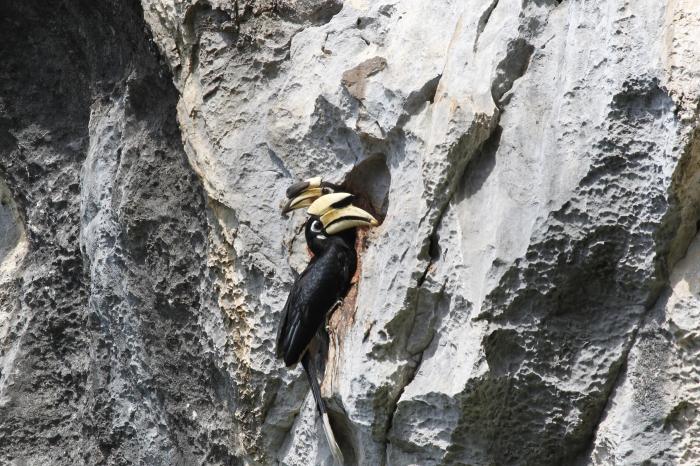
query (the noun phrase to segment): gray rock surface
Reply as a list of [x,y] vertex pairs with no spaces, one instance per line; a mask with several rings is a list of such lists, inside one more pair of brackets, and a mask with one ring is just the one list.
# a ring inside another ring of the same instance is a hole
[[3,254],[0,278],[0,464],[190,464],[205,458],[216,464],[238,462],[228,447],[233,428],[226,410],[232,395],[223,362],[213,356],[205,327],[212,326],[224,334],[226,324],[210,302],[215,299],[207,262],[207,211],[201,186],[185,159],[176,119],[177,95],[166,70],[146,36],[140,7],[134,2],[63,2],[3,2],[0,11],[3,49],[0,73],[2,84],[0,130],[0,196],[4,205],[0,213],[1,230],[13,233],[2,238],[3,252],[14,241],[13,254]]
[[284,218],[278,212],[289,183],[313,175],[344,183],[383,223],[358,241],[361,263],[357,283],[328,323],[329,348],[322,389],[349,465],[696,464],[700,457],[696,339],[700,331],[697,223],[700,218],[700,5],[695,0],[525,1],[210,0],[66,1],[58,5],[12,0],[0,4],[0,278],[0,464],[331,464],[331,460],[302,371],[287,371],[273,356],[277,322],[295,273],[309,260],[301,233],[303,211]]

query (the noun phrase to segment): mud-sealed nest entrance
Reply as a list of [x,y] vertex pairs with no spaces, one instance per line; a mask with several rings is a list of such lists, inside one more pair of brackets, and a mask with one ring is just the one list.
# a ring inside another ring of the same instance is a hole
[[[365,159],[353,167],[341,185],[344,190],[355,195],[354,204],[372,214],[381,224],[384,220],[389,206],[388,196],[391,183],[391,177],[389,169],[386,163],[386,157],[382,154],[375,154]],[[357,253],[357,268],[352,280],[351,288],[338,309],[334,312],[329,320],[329,336],[333,344],[329,354],[329,362],[342,353],[342,341],[354,322],[359,279],[361,275],[363,259],[363,252],[367,246],[368,239],[371,234],[369,230],[360,228],[357,232],[357,237],[355,246]],[[337,367],[335,363],[330,367]]]
[[[356,458],[356,450],[361,447],[355,444],[351,422],[338,402],[332,398],[334,381],[340,377],[339,371],[344,351],[344,341],[355,323],[356,302],[363,261],[363,253],[371,236],[371,230],[360,228],[357,232],[357,237],[355,246],[357,253],[357,268],[352,280],[352,285],[342,303],[330,316],[327,327],[328,347],[324,350],[327,356],[322,388],[325,395],[331,397],[328,410],[339,443],[346,459]],[[388,197],[391,181],[390,173],[384,154],[375,154],[358,163],[347,175],[341,185],[344,190],[355,195],[354,204],[372,214],[381,224],[385,220],[389,205]]]

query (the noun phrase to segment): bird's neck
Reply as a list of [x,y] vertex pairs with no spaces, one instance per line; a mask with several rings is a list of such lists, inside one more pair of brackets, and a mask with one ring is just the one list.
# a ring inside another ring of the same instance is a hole
[[356,236],[357,238],[356,229],[352,228],[339,233],[336,237],[342,239],[344,245],[351,249],[355,249]]
[[311,251],[316,256],[318,256],[333,248],[338,248],[343,249],[354,250],[356,234],[354,229],[351,229],[336,235],[329,235],[325,234],[317,235],[311,235],[307,236],[307,245]]
[[355,274],[357,263],[357,254],[355,248],[355,241],[356,237],[354,229],[335,235],[326,235],[325,239],[316,239],[308,244],[310,249],[314,255],[311,262],[313,262],[327,255],[347,267],[350,278]]
[[310,222],[307,222],[305,233],[306,242],[308,247],[314,255],[320,255],[332,247],[337,247],[346,248],[354,250],[356,238],[356,229],[352,228],[335,235],[329,235],[324,232],[320,233],[314,233],[310,227]]
[[351,247],[346,242],[346,240],[339,235],[325,235],[321,237],[315,237],[309,242],[307,244],[314,255],[319,256],[333,249],[354,249],[354,241]]

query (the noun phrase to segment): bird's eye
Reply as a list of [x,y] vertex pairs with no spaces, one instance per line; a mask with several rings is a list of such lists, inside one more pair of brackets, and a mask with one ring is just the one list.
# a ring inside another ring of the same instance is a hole
[[316,220],[315,219],[311,225],[311,231],[314,233],[320,233],[322,230],[322,226],[320,221]]

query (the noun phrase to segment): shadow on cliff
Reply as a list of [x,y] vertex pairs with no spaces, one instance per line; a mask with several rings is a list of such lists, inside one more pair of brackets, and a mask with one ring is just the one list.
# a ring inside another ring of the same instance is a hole
[[202,188],[187,162],[174,112],[179,95],[146,30],[140,4],[136,0],[44,2],[20,0],[0,3],[0,41],[3,45],[0,78],[0,174],[27,225],[28,252],[11,287],[3,290],[3,310],[8,312],[9,331],[0,337],[0,399],[0,461],[62,464],[191,463],[240,464],[232,451],[231,387],[202,322],[216,313],[206,267],[207,225]]

